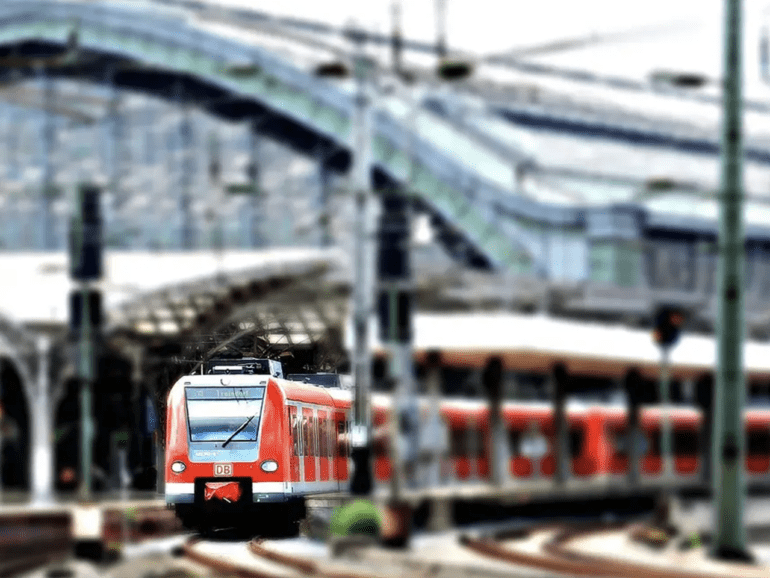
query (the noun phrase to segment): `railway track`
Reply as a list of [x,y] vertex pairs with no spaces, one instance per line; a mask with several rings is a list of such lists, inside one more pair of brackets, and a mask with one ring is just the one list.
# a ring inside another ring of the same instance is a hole
[[[492,536],[478,537],[461,536],[460,540],[468,548],[480,554],[516,565],[539,569],[559,575],[580,576],[598,576],[618,578],[723,578],[727,576],[740,576],[744,578],[770,578],[770,567],[726,562],[706,559],[701,549],[665,555],[650,553],[646,557],[642,546],[636,548],[627,546],[628,526],[624,524],[612,524],[578,528],[555,525],[540,526],[512,536],[501,533]],[[582,547],[575,546],[582,541]]]
[[[351,548],[344,556],[336,557],[307,552],[300,554],[290,551],[279,541],[264,541],[257,539],[235,545],[230,544],[231,553],[216,552],[218,544],[195,539],[188,541],[183,548],[186,557],[220,575],[239,576],[246,578],[477,578],[512,578],[511,569],[507,565],[488,561],[468,551],[457,543],[455,536],[445,538],[461,553],[463,560],[452,559],[442,562],[430,558],[422,559],[422,550],[407,552],[387,550],[376,547]],[[526,572],[515,576],[527,578],[545,578],[542,572]],[[239,549],[239,553],[233,554],[235,548]],[[250,557],[245,557],[244,552],[249,552]]]
[[725,576],[740,576],[744,578],[770,578],[770,567],[737,564],[706,559],[701,548],[675,552],[677,545],[672,543],[667,552],[653,550],[630,540],[629,524],[617,523],[577,527],[560,524],[539,525],[516,529],[478,531],[476,536],[455,532],[413,540],[412,548],[405,551],[384,549],[376,546],[353,546],[341,556],[332,557],[325,545],[309,542],[291,542],[255,539],[236,543],[214,542],[192,539],[184,545],[184,553],[190,560],[207,567],[216,575],[250,578],[500,578],[521,577],[554,578],[568,576],[595,576],[611,578],[721,578]]

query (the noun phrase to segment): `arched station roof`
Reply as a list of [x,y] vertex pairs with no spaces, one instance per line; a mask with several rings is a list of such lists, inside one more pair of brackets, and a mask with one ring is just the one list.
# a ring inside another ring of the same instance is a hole
[[[0,73],[7,79],[19,74],[37,74],[41,66],[50,74],[88,79],[142,91],[202,107],[216,115],[233,120],[252,119],[262,133],[275,138],[339,171],[349,167],[354,97],[348,85],[335,85],[297,68],[247,38],[197,20],[183,9],[165,9],[150,3],[125,4],[116,2],[9,1],[0,5]],[[480,203],[479,199],[502,198],[511,193],[489,176],[513,184],[513,168],[455,126],[435,115],[419,130],[427,137],[414,139],[409,123],[410,99],[393,94],[378,97],[372,142],[374,186],[394,186],[405,182],[414,159],[414,188],[418,203],[431,212],[441,232],[439,236],[456,255],[477,267],[507,269],[529,259],[495,224],[493,207]]]

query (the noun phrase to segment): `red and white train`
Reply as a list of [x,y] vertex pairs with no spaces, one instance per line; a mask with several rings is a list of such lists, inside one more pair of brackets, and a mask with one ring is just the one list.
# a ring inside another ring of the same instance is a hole
[[[214,374],[183,376],[169,392],[167,409],[165,487],[166,499],[187,526],[215,526],[264,517],[291,525],[303,515],[305,496],[348,489],[350,471],[347,439],[351,421],[351,390],[338,387],[322,387],[284,379],[276,362],[243,359],[231,366],[213,367]],[[619,406],[569,406],[567,412],[571,475],[585,479],[599,475],[624,475],[628,466],[625,410]],[[443,400],[439,406],[448,439],[444,475],[456,484],[489,477],[489,408],[482,400]],[[512,478],[548,477],[554,475],[553,437],[555,432],[552,409],[544,403],[504,403],[503,417],[510,444],[509,474]],[[694,408],[678,407],[671,410],[675,473],[684,479],[698,475],[701,457],[699,434],[703,416]],[[770,410],[753,410],[746,412],[747,444],[746,466],[750,476],[770,475]],[[376,483],[387,483],[391,470],[386,434],[391,404],[388,395],[373,395],[374,469]],[[660,449],[661,410],[648,406],[641,411],[640,422],[645,442],[641,449],[641,474],[654,477],[662,473]],[[545,454],[534,460],[526,449],[533,433],[541,436]]]

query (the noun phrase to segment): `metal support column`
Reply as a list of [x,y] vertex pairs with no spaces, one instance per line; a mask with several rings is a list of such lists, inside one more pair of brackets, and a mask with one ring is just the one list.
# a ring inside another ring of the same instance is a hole
[[327,163],[326,164],[322,158],[319,162],[319,219],[318,221],[320,230],[319,239],[319,243],[321,247],[328,247],[332,245],[333,239],[331,233],[330,224],[331,220],[330,207],[332,180],[333,175]]
[[37,383],[35,400],[31,407],[32,429],[32,460],[30,464],[30,475],[32,483],[32,506],[42,506],[53,502],[53,452],[52,423],[54,416],[51,400],[51,395],[49,379],[49,365],[48,360],[50,343],[47,337],[42,336],[37,339],[36,347],[38,360],[37,365]]
[[41,245],[43,250],[55,250],[55,229],[53,217],[52,205],[55,198],[54,170],[52,157],[54,153],[55,143],[55,117],[53,111],[55,101],[54,82],[47,69],[41,68],[40,73],[43,85],[44,105],[45,114],[43,128],[44,165],[43,172],[43,180],[41,188]]
[[701,449],[701,454],[699,457],[701,480],[706,484],[710,485],[712,478],[712,443],[714,424],[714,381],[712,375],[706,374],[697,381],[695,389],[695,394],[697,406],[701,409],[703,417],[703,423],[701,429],[701,437],[699,446]]
[[6,418],[6,409],[4,401],[3,383],[3,373],[5,365],[5,361],[4,358],[0,357],[0,503],[2,503],[3,485],[3,456],[4,444],[3,431],[4,421]]
[[188,104],[182,101],[182,86],[178,79],[175,83],[175,103],[178,108],[182,108],[182,117],[179,129],[181,154],[182,158],[179,177],[179,199],[180,225],[180,247],[186,250],[193,249],[195,245],[191,193],[191,185],[195,176],[195,165],[192,151],[193,127],[190,118],[190,112]]
[[554,478],[557,484],[564,484],[569,477],[571,469],[571,459],[569,455],[569,437],[566,410],[566,394],[568,374],[564,365],[558,364],[551,371],[551,392],[554,409],[554,438],[555,472]]
[[264,201],[263,192],[260,186],[260,173],[261,139],[259,135],[260,120],[254,119],[250,122],[249,133],[249,155],[248,176],[250,188],[249,227],[249,248],[262,247],[266,245],[261,225],[266,222],[264,215]]
[[742,158],[743,152],[742,137],[741,0],[725,0],[724,105],[722,144],[722,171],[717,292],[718,298],[717,337],[717,355],[718,363],[713,443],[715,508],[714,555],[720,558],[748,559],[743,513],[745,489],[743,465],[744,449],[743,409],[745,400],[745,384],[743,364],[744,316],[744,258]]
[[121,95],[116,85],[113,72],[111,79],[111,94],[109,104],[109,114],[111,130],[111,149],[112,157],[110,165],[110,184],[109,189],[111,193],[113,206],[119,207],[124,201],[121,189],[122,171],[124,166],[122,149],[125,137],[125,124],[122,116],[120,112],[121,102]]
[[641,456],[640,454],[642,434],[639,417],[639,405],[641,390],[643,383],[642,378],[637,370],[631,369],[626,374],[624,382],[627,404],[627,425],[626,430],[628,465],[628,483],[633,486],[638,484],[640,480],[640,462]]
[[661,419],[661,446],[660,450],[662,462],[662,475],[664,480],[670,480],[673,473],[672,432],[670,414],[670,351],[669,347],[661,347],[661,356],[659,382],[659,391],[660,405],[662,414]]
[[370,138],[369,125],[369,99],[366,86],[366,64],[364,50],[365,33],[356,30],[349,35],[355,46],[355,73],[357,86],[352,149],[353,153],[353,186],[355,209],[353,335],[353,367],[355,384],[354,421],[351,440],[352,449],[351,454],[354,470],[351,482],[351,494],[368,495],[372,488],[370,390],[372,377],[371,356],[369,344],[369,332],[373,295],[373,222],[371,192]]
[[409,200],[403,192],[395,190],[383,190],[380,195],[382,207],[380,221],[377,265],[378,269],[378,312],[381,340],[390,353],[389,375],[396,384],[394,395],[394,417],[399,426],[400,449],[395,455],[402,463],[394,463],[393,488],[393,499],[397,500],[398,478],[403,476],[403,483],[408,486],[414,485],[420,439],[419,432],[420,419],[413,378],[411,309],[412,303],[411,270],[410,260],[411,224]]
[[79,355],[78,372],[80,380],[80,406],[81,426],[80,430],[81,446],[81,470],[79,495],[82,500],[90,500],[92,490],[93,436],[94,430],[92,408],[92,392],[94,373],[94,359],[91,329],[89,320],[91,316],[89,298],[89,286],[83,282],[81,289],[83,307],[82,312],[83,322],[78,347]]
[[488,445],[490,452],[490,480],[492,484],[500,486],[506,481],[509,458],[507,451],[506,434],[502,412],[502,395],[503,367],[502,360],[498,357],[492,357],[488,362],[482,375],[482,383],[487,393],[489,400],[489,434]]

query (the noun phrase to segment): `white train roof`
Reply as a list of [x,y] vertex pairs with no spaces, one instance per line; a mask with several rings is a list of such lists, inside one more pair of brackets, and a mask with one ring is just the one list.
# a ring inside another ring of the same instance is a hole
[[[419,356],[430,350],[442,351],[442,360],[447,365],[471,367],[482,367],[489,356],[500,355],[509,369],[545,371],[554,363],[563,362],[571,372],[620,377],[633,365],[649,376],[656,375],[661,357],[660,349],[654,344],[649,330],[635,329],[626,326],[559,319],[542,315],[529,315],[501,312],[497,313],[416,314],[413,319],[414,335],[414,349]],[[694,377],[705,371],[714,371],[716,356],[716,345],[714,337],[684,333],[669,355],[675,375]],[[770,377],[770,343],[748,340],[744,346],[744,366],[749,373]],[[372,341],[380,352],[385,350],[375,331],[371,332]]]

